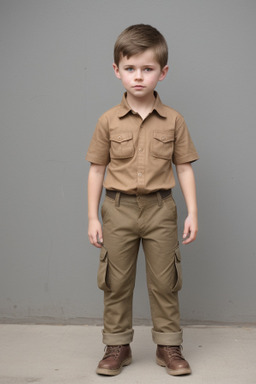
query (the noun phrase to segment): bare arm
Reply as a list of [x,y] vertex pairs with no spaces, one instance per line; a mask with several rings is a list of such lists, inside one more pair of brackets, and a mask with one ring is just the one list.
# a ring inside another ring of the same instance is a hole
[[184,239],[183,244],[188,244],[195,240],[197,235],[198,229],[197,202],[196,199],[196,187],[194,173],[192,167],[190,163],[184,163],[186,164],[177,165],[176,168],[177,174],[181,189],[183,193],[187,207],[188,215],[186,219],[184,224],[183,239]]
[[103,238],[101,224],[98,217],[99,205],[100,200],[101,196],[104,177],[106,167],[103,165],[91,164],[88,177],[88,236],[91,244],[99,248],[102,246],[97,241],[103,242]]

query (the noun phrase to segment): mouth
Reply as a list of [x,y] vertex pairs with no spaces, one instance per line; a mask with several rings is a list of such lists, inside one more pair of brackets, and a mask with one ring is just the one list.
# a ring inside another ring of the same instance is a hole
[[140,90],[138,89],[144,89],[144,86],[140,85],[137,85],[132,88]]

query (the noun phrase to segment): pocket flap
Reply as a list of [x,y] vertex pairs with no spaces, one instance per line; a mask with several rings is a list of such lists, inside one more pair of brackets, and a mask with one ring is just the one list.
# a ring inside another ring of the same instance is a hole
[[154,131],[154,137],[155,139],[160,141],[164,143],[165,143],[169,142],[174,141],[174,132],[173,130],[169,130],[167,131]]
[[107,283],[108,273],[108,256],[107,258],[108,253],[106,249],[103,247],[102,246],[100,253],[100,259],[97,276],[97,280],[98,286],[101,290],[105,291],[109,290],[109,288]]
[[100,261],[104,262],[106,260],[107,254],[107,250],[103,247],[102,246],[100,253]]
[[120,143],[124,141],[132,140],[133,136],[131,132],[123,132],[121,133],[117,133],[115,134],[110,136],[110,140],[113,141]]
[[178,247],[175,251],[175,254],[177,261],[181,262],[181,255],[180,250]]
[[179,291],[182,287],[182,275],[181,258],[181,254],[178,246],[175,250],[175,257],[174,262],[176,273],[176,282],[175,286],[174,286],[172,291],[175,292]]

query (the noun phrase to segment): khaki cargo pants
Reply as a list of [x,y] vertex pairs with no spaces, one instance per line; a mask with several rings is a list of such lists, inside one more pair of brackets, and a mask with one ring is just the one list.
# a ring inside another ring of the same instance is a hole
[[129,344],[133,339],[132,316],[132,305],[138,252],[141,240],[145,256],[147,281],[153,327],[152,332],[153,341],[157,344],[164,345],[182,345],[182,331],[180,327],[180,318],[178,298],[178,292],[181,288],[182,283],[180,257],[177,235],[177,215],[176,206],[171,194],[163,199],[159,192],[148,195],[132,196],[121,194],[117,192],[115,198],[106,196],[102,206],[103,232],[104,245],[101,249],[100,256],[100,263],[98,273],[98,287],[104,291],[104,318],[103,343],[109,345]]

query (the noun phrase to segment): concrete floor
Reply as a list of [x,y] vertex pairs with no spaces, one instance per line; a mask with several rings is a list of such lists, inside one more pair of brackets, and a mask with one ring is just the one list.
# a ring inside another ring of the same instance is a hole
[[37,325],[0,325],[0,384],[23,384],[27,383],[68,384],[118,383],[135,384],[166,383],[213,384],[251,384],[256,383],[256,328],[248,327],[230,327],[198,326],[184,327],[184,355],[190,363],[193,372],[191,376],[177,377],[169,376],[163,368],[155,364],[155,346],[151,340],[151,328],[146,326],[135,326],[135,336],[132,344],[133,362],[130,366],[124,368],[120,375],[113,377],[98,376],[95,372],[96,366],[103,354],[104,347],[101,343],[101,327],[93,326],[59,326]]

